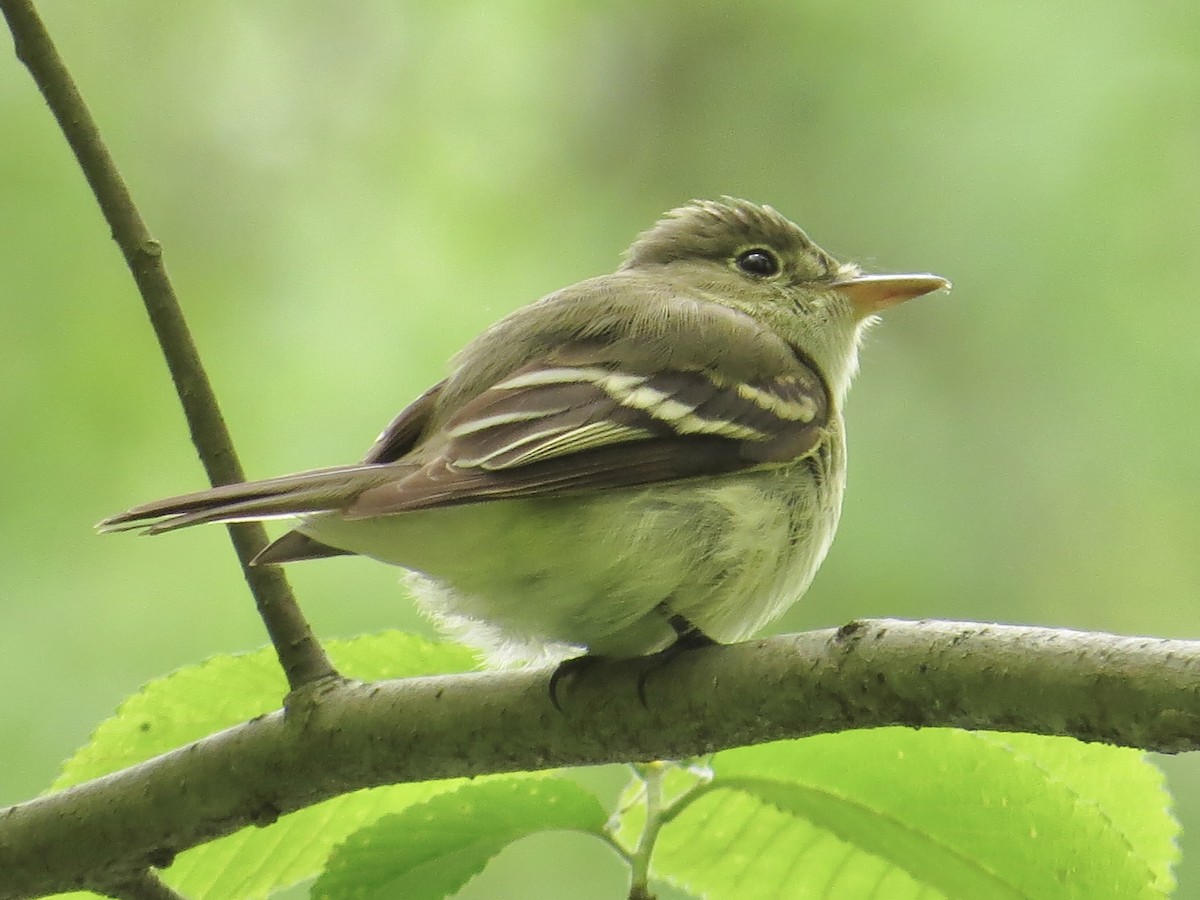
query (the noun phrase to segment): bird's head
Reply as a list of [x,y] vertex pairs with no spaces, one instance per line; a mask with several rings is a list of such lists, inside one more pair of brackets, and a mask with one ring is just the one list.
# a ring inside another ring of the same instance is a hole
[[947,280],[931,274],[865,275],[857,265],[839,262],[809,239],[805,232],[772,208],[726,197],[720,201],[696,201],[667,213],[657,224],[641,235],[627,251],[623,270],[662,268],[695,288],[699,299],[721,303],[755,317],[789,340],[798,352],[812,360],[828,379],[831,392],[841,402],[857,367],[857,348],[863,329],[880,312],[911,298],[951,286]]

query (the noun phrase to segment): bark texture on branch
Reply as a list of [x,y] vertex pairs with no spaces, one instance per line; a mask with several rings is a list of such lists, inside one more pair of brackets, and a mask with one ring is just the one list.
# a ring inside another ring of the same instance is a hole
[[169,862],[176,853],[225,834],[363,787],[486,773],[694,756],[734,746],[850,729],[894,725],[1022,731],[1170,752],[1200,749],[1200,643],[1013,626],[871,620],[827,630],[691,651],[648,673],[645,708],[638,699],[638,680],[651,659],[599,664],[560,686],[561,713],[550,702],[547,671],[530,670],[434,677],[374,683],[328,682],[294,696],[289,710],[262,717],[128,769],[0,812],[0,900],[86,887]]

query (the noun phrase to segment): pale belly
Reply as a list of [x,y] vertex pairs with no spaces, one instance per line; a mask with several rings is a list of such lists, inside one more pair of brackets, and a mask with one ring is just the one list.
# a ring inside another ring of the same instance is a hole
[[546,644],[585,648],[593,654],[624,657],[649,653],[669,645],[676,635],[666,619],[679,614],[712,638],[725,643],[745,638],[782,613],[804,592],[826,552],[836,527],[841,497],[840,482],[818,488],[802,466],[725,478],[719,486],[676,484],[560,498],[485,502],[352,522],[334,514],[311,518],[300,529],[325,543],[395,564],[417,573],[412,583],[421,605],[455,635],[500,657],[535,657]]

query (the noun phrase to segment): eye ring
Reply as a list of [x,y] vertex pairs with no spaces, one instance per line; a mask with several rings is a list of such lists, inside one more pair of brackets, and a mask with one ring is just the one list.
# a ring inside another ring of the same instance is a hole
[[770,278],[779,274],[781,270],[781,264],[776,254],[767,248],[761,247],[753,247],[739,253],[734,260],[735,265],[744,273],[756,278]]

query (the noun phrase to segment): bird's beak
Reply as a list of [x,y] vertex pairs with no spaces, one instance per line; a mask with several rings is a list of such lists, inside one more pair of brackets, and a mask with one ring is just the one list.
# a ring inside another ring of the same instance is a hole
[[872,274],[847,277],[833,281],[831,287],[845,295],[850,301],[860,319],[882,311],[905,301],[939,290],[949,290],[952,283],[941,277],[929,274],[876,275]]

